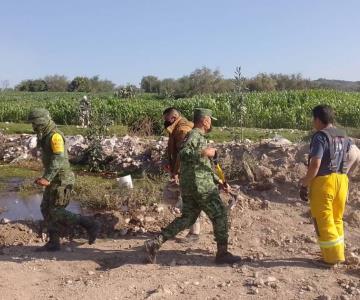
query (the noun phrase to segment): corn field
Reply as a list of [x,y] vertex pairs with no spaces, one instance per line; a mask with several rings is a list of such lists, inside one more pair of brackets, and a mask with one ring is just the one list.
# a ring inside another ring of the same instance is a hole
[[[268,128],[286,128],[309,129],[311,118],[311,109],[318,104],[329,104],[335,108],[338,123],[347,127],[360,127],[360,93],[350,93],[326,90],[309,90],[307,91],[260,92],[245,94],[245,104],[243,108],[244,122],[245,127]],[[115,124],[131,125],[145,117],[150,118],[156,124],[160,126],[162,122],[161,118],[162,112],[166,107],[173,106],[177,107],[186,117],[191,118],[193,109],[197,107],[211,108],[218,119],[214,126],[239,126],[239,118],[240,112],[233,111],[239,98],[231,94],[223,94],[208,96],[195,96],[191,98],[178,100],[170,99],[159,100],[155,96],[145,95],[140,95],[132,99],[119,99],[110,94],[95,94],[89,96],[92,102],[92,113],[96,114],[101,112],[108,114]],[[59,124],[76,124],[79,117],[79,102],[83,93],[45,93],[1,92],[0,97],[0,122],[24,122],[30,109],[34,107],[45,107],[49,110],[54,120]]]

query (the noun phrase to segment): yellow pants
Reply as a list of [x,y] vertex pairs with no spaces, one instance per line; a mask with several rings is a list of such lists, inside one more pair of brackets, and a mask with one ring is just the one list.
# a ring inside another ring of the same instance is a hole
[[348,193],[348,178],[346,174],[340,174],[334,173],[330,175],[317,177],[311,182],[310,189],[310,205],[316,231],[318,236],[318,240],[324,261],[327,263],[334,264],[345,260],[344,247],[344,239],[343,216]]

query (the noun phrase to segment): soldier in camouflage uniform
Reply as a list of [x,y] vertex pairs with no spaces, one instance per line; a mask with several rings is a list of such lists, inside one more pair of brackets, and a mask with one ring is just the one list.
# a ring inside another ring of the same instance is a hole
[[38,139],[38,145],[42,153],[42,161],[45,170],[43,176],[35,181],[37,185],[45,187],[43,198],[41,205],[41,211],[44,218],[44,223],[48,229],[49,239],[48,243],[39,249],[45,251],[56,251],[60,249],[59,226],[66,226],[81,225],[87,230],[89,237],[89,245],[95,242],[100,227],[98,222],[89,217],[84,217],[70,212],[65,209],[69,203],[72,189],[75,181],[75,177],[70,167],[64,135],[58,130],[55,124],[52,120],[48,111],[44,109],[33,109],[29,115],[29,122],[31,122]]
[[219,264],[227,263],[231,264],[241,261],[240,257],[232,255],[228,250],[228,228],[227,211],[220,198],[218,185],[227,192],[230,186],[224,186],[213,171],[210,160],[215,155],[216,149],[208,147],[205,134],[211,130],[212,116],[211,110],[205,109],[195,109],[194,114],[194,129],[188,134],[180,151],[180,184],[183,201],[183,208],[181,217],[177,218],[163,230],[158,236],[151,240],[145,242],[145,249],[147,253],[149,262],[154,263],[156,260],[156,255],[162,244],[166,241],[174,237],[180,232],[194,224],[198,217],[201,211],[204,211],[210,219],[213,225],[214,233],[217,244],[217,252],[215,262]]
[[79,115],[80,119],[81,127],[88,127],[90,124],[91,104],[91,103],[85,94],[85,96],[80,100]]

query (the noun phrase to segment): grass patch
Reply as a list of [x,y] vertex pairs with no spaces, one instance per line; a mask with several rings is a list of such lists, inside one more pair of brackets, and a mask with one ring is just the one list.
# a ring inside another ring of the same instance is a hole
[[[271,129],[249,128],[244,128],[244,139],[249,139],[256,142],[262,139],[272,138],[277,135],[279,135],[293,142],[297,142],[307,140],[310,131],[306,131],[294,129]],[[214,127],[213,131],[209,135],[209,139],[220,143],[235,140],[240,140],[241,136],[241,129],[237,127]],[[0,131],[2,131],[6,134],[33,134],[32,129],[30,124],[22,123],[0,123]],[[86,135],[86,129],[71,125],[58,125],[59,129],[66,135]],[[128,126],[114,125],[109,128],[109,135],[124,136],[129,133]],[[360,129],[347,127],[348,128],[340,127],[347,131],[348,135],[355,138],[360,138]],[[147,136],[144,138],[156,138],[156,136]]]
[[[0,131],[2,131],[6,134],[33,134],[32,125],[25,123],[8,123],[0,122]],[[58,125],[58,128],[66,135],[86,135],[87,128],[80,128],[74,125]],[[127,126],[117,125],[112,125],[109,130],[109,134],[112,135],[123,136],[127,134],[128,130]]]
[[121,205],[126,205],[130,207],[137,207],[142,204],[147,205],[160,201],[161,188],[163,180],[161,177],[152,179],[148,177],[141,179],[134,179],[134,189],[128,189],[119,187],[115,179],[105,179],[97,176],[85,175],[81,176],[77,176],[76,184],[74,189],[76,194],[75,199],[80,202],[83,207],[99,210],[108,209],[118,209]]
[[[275,137],[275,136],[279,135],[293,142],[297,142],[302,140],[308,135],[308,131],[285,129],[264,129],[248,128],[244,128],[243,133],[244,139],[249,139],[256,142],[262,139],[266,139]],[[219,143],[224,142],[235,140],[241,140],[241,128],[233,128],[214,128],[212,132],[209,135],[209,139]]]
[[0,165],[1,180],[2,179],[18,178],[21,179],[35,179],[41,175],[42,174],[38,171],[37,171],[30,169],[17,166],[9,165]]

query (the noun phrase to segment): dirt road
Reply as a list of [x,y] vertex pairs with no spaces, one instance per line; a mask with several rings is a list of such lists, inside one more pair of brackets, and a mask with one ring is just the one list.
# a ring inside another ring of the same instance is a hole
[[[313,263],[319,253],[312,224],[309,217],[307,204],[298,201],[294,187],[284,187],[282,191],[275,190],[266,193],[267,199],[263,199],[264,193],[254,192],[251,198],[243,200],[233,214],[231,237],[231,251],[249,258],[249,261],[237,266],[218,266],[213,263],[215,248],[211,226],[207,218],[202,218],[203,234],[199,242],[192,244],[179,243],[179,239],[166,243],[158,257],[158,264],[150,265],[144,263],[143,242],[152,234],[146,233],[114,238],[102,238],[93,246],[86,245],[85,240],[77,239],[71,242],[64,241],[61,251],[53,254],[35,253],[35,248],[40,244],[34,232],[27,225],[11,224],[1,225],[0,236],[11,245],[3,248],[0,257],[0,283],[1,299],[204,299],[317,299],[356,299],[360,298],[360,270],[357,264],[357,257],[360,253],[360,231],[352,214],[348,212],[346,219],[350,219],[352,225],[346,224],[346,235],[348,258],[352,252],[354,263],[334,269],[325,269]],[[356,200],[347,208],[351,212],[357,203],[357,190],[353,190],[351,196]]]

